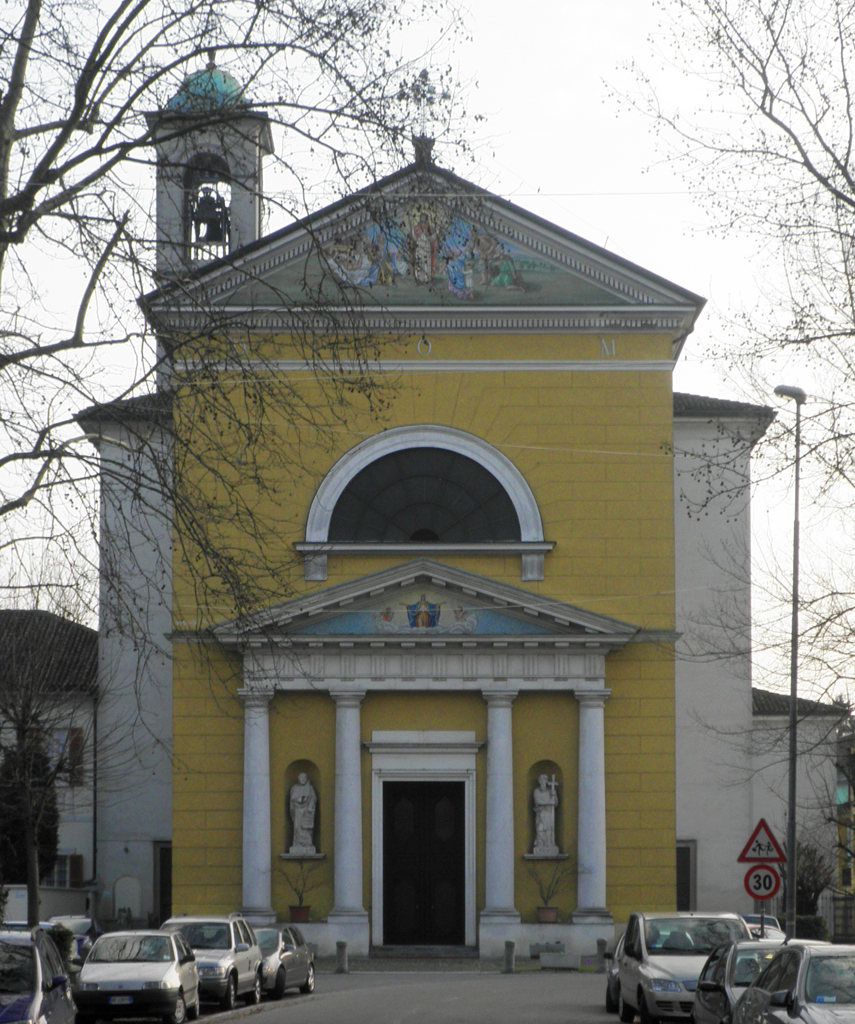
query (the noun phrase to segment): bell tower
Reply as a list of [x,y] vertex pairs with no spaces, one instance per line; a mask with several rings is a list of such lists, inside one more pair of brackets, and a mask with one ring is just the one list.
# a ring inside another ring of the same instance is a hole
[[263,157],[274,152],[268,115],[252,108],[239,83],[232,76],[216,66],[212,49],[206,68],[189,75],[163,110],[146,115],[157,156],[156,231],[157,244],[156,263],[158,277],[175,277],[228,254],[259,239],[261,231]]

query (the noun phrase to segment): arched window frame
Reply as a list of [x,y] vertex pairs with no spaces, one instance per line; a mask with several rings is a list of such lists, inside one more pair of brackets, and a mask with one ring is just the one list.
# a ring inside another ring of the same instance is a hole
[[356,475],[377,459],[397,451],[420,447],[440,448],[464,455],[479,463],[500,482],[514,506],[519,520],[521,540],[477,543],[439,543],[428,546],[430,553],[521,554],[521,580],[543,580],[543,556],[555,546],[544,540],[542,521],[534,495],[524,477],[513,463],[493,446],[476,436],[453,428],[436,425],[414,425],[394,428],[369,438],[352,448],[339,459],[323,479],[310,506],[306,524],[305,541],[295,545],[305,557],[305,579],[324,581],[327,577],[327,554],[331,552],[363,554],[411,553],[424,556],[427,546],[422,543],[330,542],[328,538],[331,518],[337,502]]

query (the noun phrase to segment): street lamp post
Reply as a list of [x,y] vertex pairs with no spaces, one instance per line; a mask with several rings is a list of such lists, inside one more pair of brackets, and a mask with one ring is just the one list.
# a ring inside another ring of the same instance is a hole
[[795,937],[797,844],[796,833],[797,716],[798,670],[799,539],[800,469],[800,454],[801,407],[806,400],[806,393],[798,387],[779,385],[774,390],[775,395],[793,400],[796,404],[794,482],[793,566],[792,572],[791,647],[790,676],[788,783],[786,891],[786,935],[788,939]]

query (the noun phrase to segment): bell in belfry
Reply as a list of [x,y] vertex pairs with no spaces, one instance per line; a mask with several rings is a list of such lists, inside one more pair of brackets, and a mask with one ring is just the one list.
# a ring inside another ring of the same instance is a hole
[[228,225],[228,214],[223,197],[219,195],[209,186],[203,186],[198,195],[193,216],[193,222],[195,237],[197,244],[222,244],[226,241]]

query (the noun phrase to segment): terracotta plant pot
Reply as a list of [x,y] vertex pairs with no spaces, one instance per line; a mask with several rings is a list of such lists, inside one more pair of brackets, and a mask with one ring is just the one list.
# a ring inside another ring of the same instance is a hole
[[558,917],[558,908],[550,906],[538,906],[536,909],[538,923],[557,923]]
[[289,907],[291,919],[292,923],[305,923],[309,921],[309,913],[311,909],[309,905],[294,905]]

